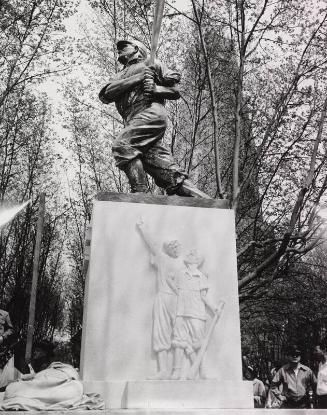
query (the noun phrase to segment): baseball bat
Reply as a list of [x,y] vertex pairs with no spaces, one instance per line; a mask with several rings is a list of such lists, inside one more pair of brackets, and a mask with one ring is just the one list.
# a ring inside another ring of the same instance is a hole
[[159,37],[161,26],[163,16],[164,6],[164,0],[157,0],[155,9],[153,25],[152,29],[151,46],[149,65],[153,65],[155,60]]
[[201,364],[206,351],[214,329],[222,313],[222,311],[225,305],[225,302],[221,301],[215,314],[211,322],[210,326],[206,335],[202,343],[201,347],[197,356],[188,373],[187,378],[190,379],[194,379]]

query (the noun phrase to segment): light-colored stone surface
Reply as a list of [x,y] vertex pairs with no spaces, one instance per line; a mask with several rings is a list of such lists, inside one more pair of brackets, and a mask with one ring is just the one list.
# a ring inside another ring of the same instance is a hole
[[[204,357],[204,365],[207,378],[219,380],[241,382],[241,356],[234,220],[233,211],[226,209],[211,209],[198,207],[161,205],[103,201],[95,201],[92,217],[92,235],[89,271],[86,283],[82,346],[81,372],[87,392],[97,392],[102,394],[108,408],[122,408],[129,398],[127,395],[126,382],[141,381],[149,379],[157,373],[157,362],[152,343],[153,305],[157,290],[157,274],[150,261],[149,250],[135,225],[143,217],[147,226],[160,248],[164,242],[176,239],[181,242],[184,254],[194,248],[205,257],[204,267],[200,271],[207,275],[210,287],[208,294],[213,302],[224,301],[226,305],[219,321],[215,328]],[[170,349],[168,359],[168,367],[171,371],[173,357]],[[185,361],[184,373],[187,373],[189,363]],[[207,327],[212,322],[208,312]],[[235,396],[235,402],[239,402],[239,397]],[[249,395],[245,401],[249,402]]]
[[221,381],[211,380],[187,381],[147,381],[122,382],[124,381],[83,381],[84,393],[99,393],[106,403],[106,408],[111,409],[123,408],[127,409],[148,408],[158,409],[175,408],[249,408],[253,407],[252,389],[252,382]]
[[85,393],[99,393],[105,402],[106,408],[110,409],[113,408],[121,408],[125,407],[126,395],[126,381],[94,381],[83,381],[83,387]]
[[[298,410],[294,409],[290,410],[282,410],[266,409],[234,409],[236,410],[228,409],[196,409],[192,410],[188,409],[165,409],[167,410],[160,409],[156,410],[148,409],[136,409],[132,410],[116,409],[112,410],[109,409],[101,411],[97,410],[77,411],[79,410],[67,411],[50,411],[51,415],[321,415],[326,413],[326,410]],[[40,415],[49,415],[49,411],[14,411],[16,415]],[[1,411],[1,414],[6,415],[12,415],[13,411]]]
[[[112,410],[108,409],[102,411],[96,410],[78,411],[80,410],[66,411],[51,411],[50,415],[321,415],[326,414],[326,410],[316,410],[312,409],[304,410],[298,410],[294,409],[290,410],[262,409],[196,409],[192,410],[188,409],[165,409],[167,410],[160,409],[156,410],[150,409],[135,409],[131,410],[119,409],[114,409]],[[49,415],[49,411],[14,411],[15,415]],[[13,411],[2,411],[1,414],[6,415],[13,415]]]
[[148,251],[136,230],[136,223],[140,216],[146,218],[149,227],[156,236],[159,243],[171,239],[180,239],[186,250],[195,247],[201,252],[205,253],[206,268],[211,286],[212,298],[216,300],[222,299],[227,303],[209,347],[206,358],[207,375],[221,380],[241,380],[241,359],[235,245],[234,220],[233,211],[222,209],[208,209],[189,207],[134,204],[96,201],[94,205],[92,230],[91,253],[87,286],[82,347],[82,375],[84,380],[135,380],[146,379],[156,373],[156,361],[151,346],[152,308],[156,290],[155,271],[150,267]]
[[306,409],[286,409],[282,410],[270,409],[192,409],[161,409],[155,410],[151,409],[117,410],[118,409],[109,411],[110,415],[321,415],[326,414],[326,410]]
[[128,382],[126,388],[126,408],[129,409],[135,408],[160,409],[176,408],[174,409],[188,409],[241,408],[249,408],[253,407],[252,386],[252,382],[243,382],[207,380],[193,381],[169,381],[144,381]]
[[1,411],[1,415],[11,415],[15,414],[20,415],[50,415],[48,414],[55,415],[73,415],[71,414],[78,415],[109,415],[109,412],[105,410],[74,410],[52,411],[36,411],[32,410],[34,411]]

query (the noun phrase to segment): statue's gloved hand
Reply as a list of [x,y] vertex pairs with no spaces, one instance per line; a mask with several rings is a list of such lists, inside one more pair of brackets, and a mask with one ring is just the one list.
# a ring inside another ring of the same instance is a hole
[[154,68],[152,67],[145,67],[144,70],[143,86],[145,95],[150,96],[152,96],[154,92],[155,88],[155,80],[154,82],[155,75]]

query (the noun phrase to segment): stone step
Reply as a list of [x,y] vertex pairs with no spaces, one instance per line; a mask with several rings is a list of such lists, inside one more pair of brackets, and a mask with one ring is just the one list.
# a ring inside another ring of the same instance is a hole
[[48,411],[2,411],[1,415],[26,415],[85,415],[321,415],[326,414],[326,409],[281,409],[276,411],[276,409],[193,409],[195,410],[187,409],[108,409],[104,410],[82,410]]
[[124,410],[120,409],[113,409],[108,411],[107,415],[321,415],[326,414],[326,409],[279,409],[276,413],[276,409],[257,409],[251,409],[183,409],[128,409]]
[[146,380],[144,381],[129,381],[126,386],[124,408],[129,409],[164,409],[168,408],[181,409],[195,409],[236,408],[253,408],[252,387],[252,382],[234,381],[202,380],[197,381],[181,380],[165,380],[157,381]]

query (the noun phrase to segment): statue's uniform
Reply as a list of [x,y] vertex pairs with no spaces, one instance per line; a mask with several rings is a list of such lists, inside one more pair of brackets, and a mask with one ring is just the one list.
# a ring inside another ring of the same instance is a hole
[[205,335],[206,315],[205,305],[201,297],[201,291],[209,289],[207,277],[200,271],[195,274],[184,268],[177,277],[178,292],[176,318],[173,334],[173,346],[183,348],[188,355],[199,348]]
[[182,260],[179,258],[174,258],[162,253],[156,255],[151,257],[151,264],[157,269],[157,292],[154,303],[153,312],[153,333],[152,338],[154,351],[159,352],[165,350],[170,351],[172,339],[172,332],[176,317],[177,296],[167,282],[168,279],[175,280],[175,278],[182,266]]
[[[161,146],[161,142],[167,126],[167,114],[164,105],[164,100],[155,98],[144,97],[143,84],[139,84],[131,90],[121,94],[119,98],[115,101],[118,112],[124,120],[125,126],[115,141],[112,150],[118,167],[122,169],[131,161],[135,159],[140,158],[143,164],[144,170],[152,176],[158,186],[166,189],[169,194],[170,187],[173,191],[178,182],[178,177],[187,177],[187,174],[183,172],[175,162],[172,156],[168,150]],[[156,60],[154,67],[155,67],[155,83],[162,86],[171,87],[180,81],[180,75],[176,72],[168,69],[165,65]],[[146,65],[146,60],[142,59],[134,59],[128,63],[113,81],[128,78],[142,71]],[[104,103],[112,102],[106,96],[106,91],[110,83],[100,90],[99,98]]]

